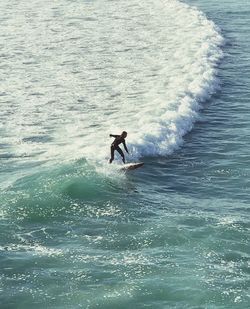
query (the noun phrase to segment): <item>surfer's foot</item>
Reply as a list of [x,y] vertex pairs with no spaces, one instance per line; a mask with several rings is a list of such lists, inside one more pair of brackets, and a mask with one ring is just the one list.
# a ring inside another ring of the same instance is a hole
[[122,160],[125,165],[125,159],[123,158]]
[[111,164],[113,160],[111,158],[109,161],[110,165]]

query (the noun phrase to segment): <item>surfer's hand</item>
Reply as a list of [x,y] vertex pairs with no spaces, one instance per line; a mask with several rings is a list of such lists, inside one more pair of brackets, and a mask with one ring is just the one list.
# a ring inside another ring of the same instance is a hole
[[112,137],[112,134],[109,134],[109,137]]

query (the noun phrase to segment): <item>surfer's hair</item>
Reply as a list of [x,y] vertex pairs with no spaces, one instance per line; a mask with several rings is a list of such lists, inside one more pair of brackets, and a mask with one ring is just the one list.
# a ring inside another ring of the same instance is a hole
[[127,133],[128,132],[124,131],[123,130],[122,135],[127,135]]

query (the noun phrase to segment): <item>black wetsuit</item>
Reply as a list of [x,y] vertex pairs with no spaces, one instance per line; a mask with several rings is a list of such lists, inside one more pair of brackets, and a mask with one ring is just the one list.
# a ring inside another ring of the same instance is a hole
[[116,150],[122,157],[123,162],[125,163],[125,158],[124,154],[122,150],[119,146],[119,144],[123,143],[124,148],[128,154],[128,150],[126,146],[125,139],[120,135],[114,135],[110,134],[110,136],[115,138],[115,139],[111,145],[111,157],[110,162],[111,164],[114,159],[114,151]]

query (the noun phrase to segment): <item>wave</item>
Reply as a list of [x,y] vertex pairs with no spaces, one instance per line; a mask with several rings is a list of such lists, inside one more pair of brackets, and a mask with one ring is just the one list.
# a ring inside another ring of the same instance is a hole
[[96,166],[88,164],[86,160],[81,159],[67,164],[62,164],[57,167],[44,169],[44,170],[20,178],[11,184],[4,192],[0,191],[2,199],[0,217],[7,218],[11,218],[11,220],[33,222],[47,222],[55,217],[60,217],[63,221],[67,215],[71,215],[77,212],[93,216],[100,207],[105,210],[106,204],[109,209],[110,199],[117,199],[125,187],[128,190],[133,190],[123,180],[122,173],[121,177],[117,174],[117,170],[113,170],[112,178],[108,175],[105,176],[103,171],[96,171]]
[[[27,33],[27,48],[20,56],[19,63],[6,61],[6,69],[10,72],[16,69],[27,73],[19,82],[18,92],[16,88],[16,76],[2,86],[6,89],[5,99],[8,107],[2,117],[3,142],[11,146],[6,151],[21,159],[14,162],[18,167],[19,160],[22,164],[25,159],[43,162],[62,162],[73,159],[86,158],[90,161],[106,162],[109,156],[110,133],[117,134],[125,130],[129,133],[127,141],[131,156],[127,159],[132,160],[145,156],[169,155],[182,144],[184,135],[192,128],[203,102],[213,94],[219,86],[216,76],[218,63],[223,55],[221,48],[223,39],[218,28],[199,10],[176,0],[168,1],[153,0],[142,3],[137,0],[133,0],[129,3],[121,1],[106,1],[100,6],[95,3],[74,2],[68,7],[61,8],[65,14],[65,19],[43,18],[43,13],[55,9],[49,1],[45,1],[43,6],[39,7],[39,17],[32,24],[19,21],[13,26],[18,34],[7,41],[9,50],[14,52],[18,38]],[[49,31],[42,35],[30,29],[38,23],[40,27],[45,23]],[[36,64],[25,65],[26,59],[36,57]],[[32,50],[36,50],[39,41],[39,52],[36,56],[30,54]],[[83,20],[81,12],[86,12],[87,16]],[[70,29],[61,35],[61,29]],[[14,91],[15,96],[8,95]],[[36,7],[31,8],[36,11]]]

